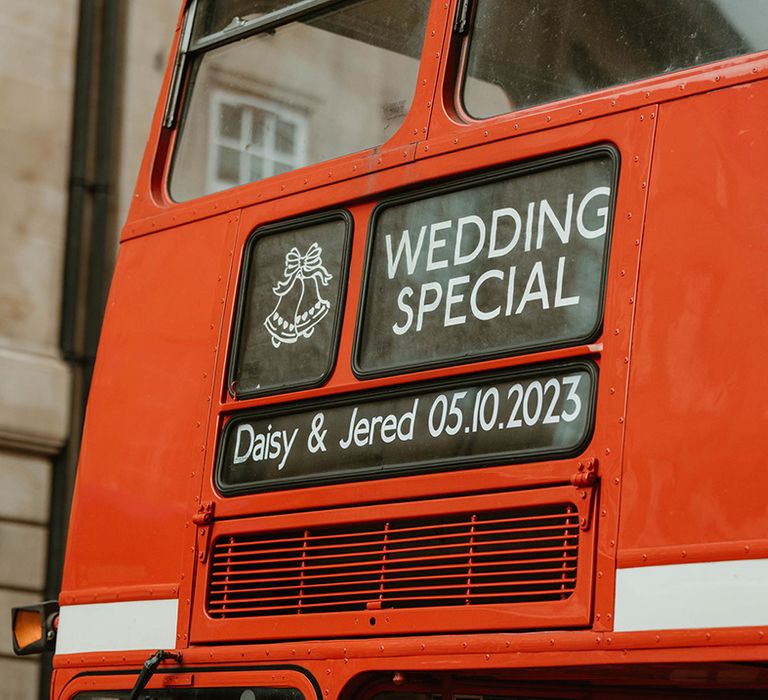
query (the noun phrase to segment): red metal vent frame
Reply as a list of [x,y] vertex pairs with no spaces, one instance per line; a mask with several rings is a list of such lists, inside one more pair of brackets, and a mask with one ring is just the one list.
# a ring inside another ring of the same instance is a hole
[[[265,640],[437,633],[465,631],[564,629],[590,626],[592,613],[594,527],[579,531],[577,551],[578,567],[570,596],[560,600],[422,607],[365,609],[299,614],[295,613],[237,617],[210,616],[207,612],[207,594],[211,584],[211,565],[209,561],[198,563],[192,614],[191,643],[233,640]],[[569,504],[574,506],[574,522],[591,521],[592,498],[582,498],[580,494],[589,490],[568,485],[524,491],[340,509],[327,511],[214,522],[211,538],[212,544],[224,538],[263,533],[268,537],[277,533],[313,530],[356,528],[366,523],[424,520],[465,514],[514,510]]]

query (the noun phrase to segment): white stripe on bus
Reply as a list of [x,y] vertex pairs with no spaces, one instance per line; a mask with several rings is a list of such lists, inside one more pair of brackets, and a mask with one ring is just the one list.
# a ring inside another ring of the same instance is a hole
[[768,596],[765,589],[768,584],[768,559],[725,561],[625,568],[617,570],[614,619],[615,631],[677,630],[768,625]]
[[73,605],[62,606],[60,610],[56,646],[56,654],[118,651],[170,649],[176,648],[178,609],[178,599],[165,599]]

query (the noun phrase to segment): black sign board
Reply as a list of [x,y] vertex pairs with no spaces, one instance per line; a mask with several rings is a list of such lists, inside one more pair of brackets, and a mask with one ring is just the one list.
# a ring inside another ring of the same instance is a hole
[[604,286],[616,188],[617,155],[612,148],[599,147],[466,180],[379,204],[372,217],[363,298],[356,337],[355,372],[364,376],[450,364],[590,341],[601,328]]
[[230,390],[239,398],[318,385],[326,379],[334,364],[346,277],[351,219],[345,211],[268,226],[255,231],[246,247],[233,349],[234,361],[230,363]]
[[424,471],[576,455],[590,436],[593,424],[597,368],[590,362],[578,361],[452,380],[293,405],[283,410],[273,408],[233,417],[225,426],[220,446],[216,476],[218,488],[226,494],[313,483],[387,476],[405,471]]

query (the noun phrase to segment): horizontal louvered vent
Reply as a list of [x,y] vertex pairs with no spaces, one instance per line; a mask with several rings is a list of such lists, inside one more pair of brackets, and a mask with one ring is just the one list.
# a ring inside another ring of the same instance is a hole
[[213,547],[207,601],[209,615],[220,618],[321,613],[378,609],[509,604],[564,600],[573,593],[576,581],[579,530],[576,509],[571,503],[512,510],[447,515],[348,526],[235,535],[217,539]]

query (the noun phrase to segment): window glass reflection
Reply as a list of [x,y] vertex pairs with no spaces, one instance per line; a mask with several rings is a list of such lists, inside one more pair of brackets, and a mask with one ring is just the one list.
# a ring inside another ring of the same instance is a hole
[[201,54],[194,59],[187,88],[188,96],[177,141],[169,189],[174,200],[186,200],[382,144],[398,130],[413,99],[429,4],[427,0],[363,0],[299,20]]
[[768,2],[763,0],[570,0],[477,0],[463,94],[464,108],[474,118],[484,118],[614,86],[644,78],[768,48],[768,24],[765,20]]

